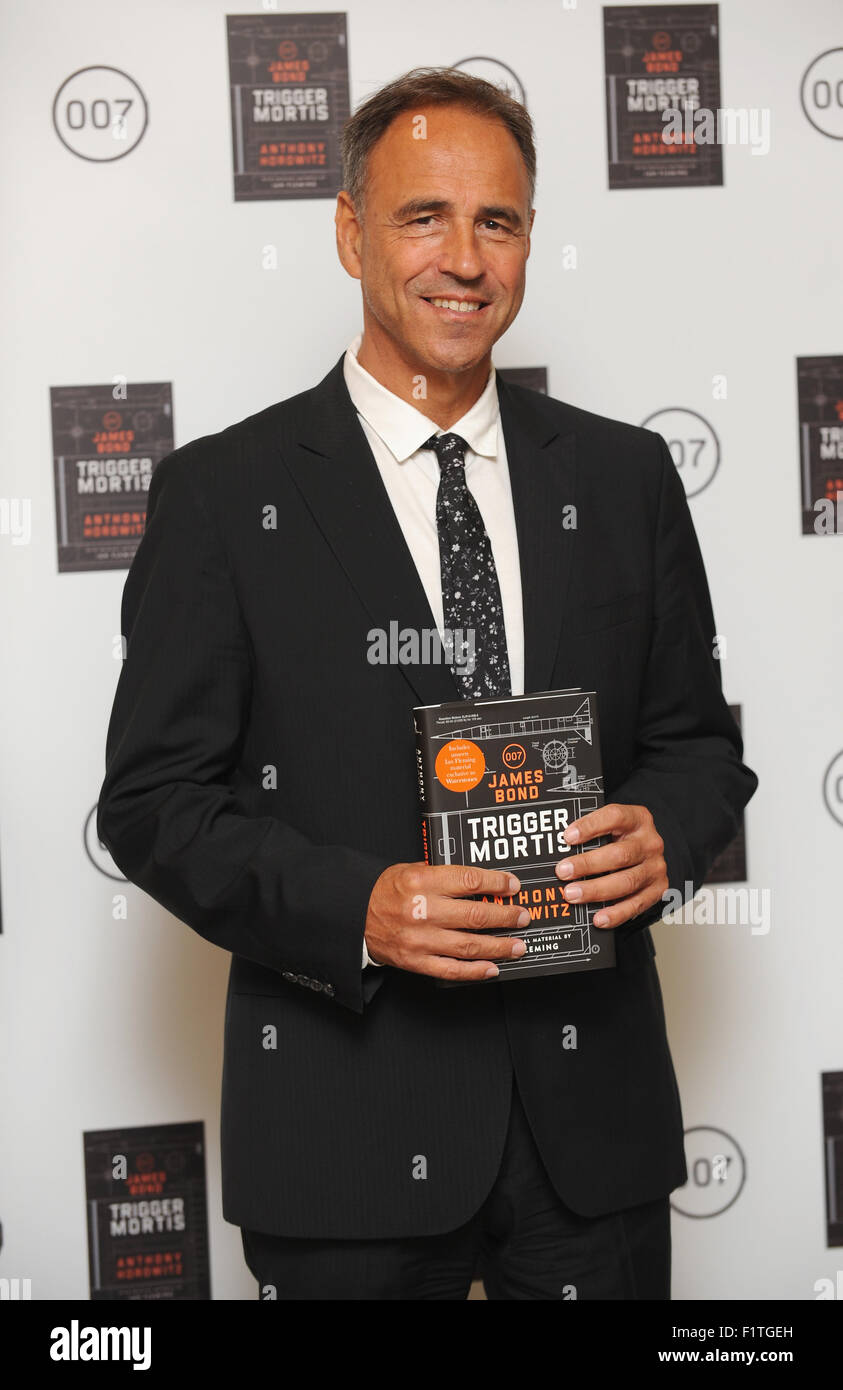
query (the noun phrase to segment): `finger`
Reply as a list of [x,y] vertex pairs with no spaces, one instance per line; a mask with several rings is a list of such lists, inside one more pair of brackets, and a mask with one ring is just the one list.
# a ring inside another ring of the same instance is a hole
[[582,852],[560,861],[555,867],[556,875],[562,879],[575,879],[598,873],[605,873],[615,870],[632,867],[645,861],[646,855],[642,838],[635,833],[631,833],[598,848]]
[[520,890],[520,880],[514,875],[504,870],[492,870],[458,864],[430,866],[426,879],[426,886],[429,892],[435,892],[453,897],[466,896],[478,893],[501,896],[512,896]]
[[499,975],[499,969],[495,962],[487,958],[469,962],[433,955],[421,958],[420,972],[453,983],[466,983],[491,979]]
[[639,823],[639,809],[634,806],[615,803],[610,803],[570,823],[563,835],[567,843],[580,843],[591,839],[600,834],[623,832],[635,829]]
[[428,925],[404,929],[399,941],[391,943],[388,963],[400,969],[427,974],[424,962],[432,957],[471,961],[484,961],[488,964],[491,960],[516,958],[526,953],[526,946],[521,938],[508,935],[475,935]]
[[531,920],[529,910],[517,904],[502,904],[446,897],[436,897],[429,900],[427,921],[435,926],[470,931],[481,931],[487,929],[511,929],[528,926]]
[[452,930],[443,931],[434,928],[427,932],[419,932],[412,943],[411,952],[418,957],[419,953],[443,958],[467,961],[484,961],[517,958],[526,953],[525,943],[521,938],[507,935],[497,935],[479,936]]
[[589,903],[625,899],[645,890],[652,885],[652,877],[643,865],[639,865],[634,868],[565,885],[563,891],[566,902]]
[[601,908],[599,912],[594,915],[593,922],[596,927],[606,929],[612,929],[636,917],[660,900],[661,896],[657,889],[649,889],[634,896]]

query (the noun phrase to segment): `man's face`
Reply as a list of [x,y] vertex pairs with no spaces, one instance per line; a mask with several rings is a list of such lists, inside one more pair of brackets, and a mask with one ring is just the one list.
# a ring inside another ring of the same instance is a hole
[[[459,373],[480,363],[516,316],[523,298],[531,225],[528,176],[516,141],[500,120],[475,114],[459,106],[434,106],[400,114],[392,123],[370,154],[363,227],[350,232],[342,263],[361,280],[367,315],[366,333],[391,339],[403,357],[430,370]],[[460,308],[444,307],[433,300],[458,301]],[[426,122],[426,139],[414,138],[414,132],[424,128]]]

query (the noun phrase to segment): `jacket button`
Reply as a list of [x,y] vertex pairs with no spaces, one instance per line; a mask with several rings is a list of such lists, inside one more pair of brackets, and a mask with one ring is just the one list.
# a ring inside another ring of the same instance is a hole
[[322,982],[317,980],[310,980],[309,982],[310,988],[316,991],[321,991],[323,988]]

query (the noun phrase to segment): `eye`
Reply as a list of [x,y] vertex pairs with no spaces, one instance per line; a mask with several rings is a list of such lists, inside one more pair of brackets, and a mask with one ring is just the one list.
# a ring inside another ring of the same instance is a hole
[[425,223],[428,223],[433,220],[433,214],[429,215],[424,215],[414,219],[412,224],[417,225]]

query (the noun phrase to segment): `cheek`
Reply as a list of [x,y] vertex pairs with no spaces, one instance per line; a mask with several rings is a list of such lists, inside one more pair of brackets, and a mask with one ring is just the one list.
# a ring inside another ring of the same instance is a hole
[[438,257],[433,245],[420,240],[405,242],[396,255],[394,260],[395,282],[408,294],[415,293],[419,289],[429,286],[435,276]]
[[[366,277],[381,295],[400,305],[413,298],[417,291],[415,286],[421,287],[430,280],[430,256],[421,253],[417,247],[404,243],[389,245],[381,256],[371,258],[370,264],[366,268]],[[427,282],[422,279],[427,272]]]
[[526,265],[523,255],[520,251],[515,251],[502,258],[497,270],[502,283],[512,295],[523,294],[526,274]]
[[524,270],[523,261],[504,251],[485,256],[485,279],[497,298],[513,299],[523,294],[524,280]]

